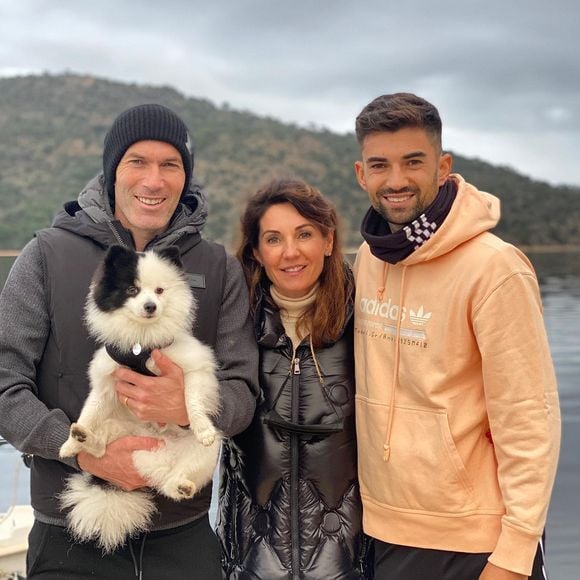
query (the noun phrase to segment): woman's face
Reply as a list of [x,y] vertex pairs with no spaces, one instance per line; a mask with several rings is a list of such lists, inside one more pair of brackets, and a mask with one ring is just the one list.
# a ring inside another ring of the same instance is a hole
[[290,203],[281,203],[270,206],[260,221],[260,228],[258,246],[254,251],[255,258],[262,264],[269,279],[280,294],[289,298],[300,298],[308,294],[316,284],[323,269],[325,256],[331,254],[333,243],[333,232],[325,237],[317,226],[299,213]]

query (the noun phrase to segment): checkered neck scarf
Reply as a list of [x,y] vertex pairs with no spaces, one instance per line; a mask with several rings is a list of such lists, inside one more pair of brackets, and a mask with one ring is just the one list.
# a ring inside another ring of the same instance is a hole
[[451,180],[447,180],[441,188],[432,204],[418,217],[412,222],[406,225],[396,233],[392,233],[386,220],[372,207],[367,211],[361,226],[361,234],[369,245],[371,253],[376,257],[391,264],[395,264],[406,258],[414,251],[428,241],[447,217],[457,193],[456,187]]

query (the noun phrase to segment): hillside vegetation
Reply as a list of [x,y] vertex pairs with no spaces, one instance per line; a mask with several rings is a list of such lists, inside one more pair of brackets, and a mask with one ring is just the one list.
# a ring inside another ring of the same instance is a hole
[[[353,174],[353,163],[359,154],[354,135],[340,135],[324,130],[308,130],[250,113],[230,110],[227,105],[219,107],[206,100],[185,97],[170,87],[141,86],[76,75],[43,75],[0,79],[0,141],[3,145],[0,160],[0,248],[21,248],[36,230],[47,225],[64,202],[75,198],[84,184],[100,170],[103,137],[115,116],[124,109],[140,103],[157,102],[172,108],[186,121],[192,133],[196,150],[195,173],[208,192],[210,215],[206,231],[208,237],[230,244],[237,233],[239,212],[247,195],[273,177],[291,176],[305,179],[318,187],[334,201],[343,219],[347,245],[356,246],[360,242],[359,223],[368,206],[366,194],[359,189]],[[507,240],[526,245],[580,244],[580,189],[551,186],[528,178],[514,171],[455,154],[454,169],[480,188],[495,194],[502,199],[502,220],[496,231]]]

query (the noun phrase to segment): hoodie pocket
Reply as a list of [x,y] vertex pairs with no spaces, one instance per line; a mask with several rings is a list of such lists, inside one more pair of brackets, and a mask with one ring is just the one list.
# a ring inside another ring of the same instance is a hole
[[401,509],[440,513],[464,511],[474,508],[474,491],[452,438],[446,413],[442,411],[399,406],[395,406],[390,441],[390,454],[388,462],[383,460],[383,446],[386,440],[389,406],[372,402],[357,395],[357,433],[359,444],[359,469],[361,493],[377,502]]

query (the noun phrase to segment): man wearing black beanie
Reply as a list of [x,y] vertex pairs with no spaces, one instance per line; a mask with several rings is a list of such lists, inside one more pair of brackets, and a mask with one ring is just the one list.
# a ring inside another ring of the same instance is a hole
[[[125,227],[132,232],[137,250],[141,251],[156,234],[166,229],[183,195],[189,191],[193,168],[193,153],[187,127],[175,113],[166,107],[155,104],[146,104],[129,109],[118,116],[105,137],[103,155],[103,177],[109,203],[115,215]],[[153,170],[153,165],[158,165],[158,170]]]
[[130,146],[139,141],[151,140],[164,142],[173,146],[180,154],[185,174],[185,183],[182,194],[186,192],[191,180],[194,162],[192,146],[186,125],[173,111],[161,105],[153,104],[146,104],[134,107],[120,114],[116,119],[105,137],[103,155],[103,174],[111,206],[114,207],[116,172],[119,163]]
[[[75,543],[66,530],[66,515],[58,501],[66,478],[80,469],[129,491],[148,485],[132,466],[132,452],[156,448],[158,440],[131,436],[112,441],[101,459],[82,452],[75,459],[59,460],[59,449],[68,437],[70,424],[77,419],[88,392],[87,368],[96,347],[83,325],[85,297],[93,274],[109,245],[119,244],[140,251],[177,246],[198,305],[194,336],[213,347],[219,364],[220,412],[213,422],[226,438],[244,430],[252,420],[257,392],[257,352],[250,322],[247,289],[239,263],[219,245],[201,238],[207,215],[206,197],[193,180],[194,157],[187,125],[171,110],[158,104],[143,104],[123,112],[114,121],[104,140],[103,171],[89,182],[75,201],[67,203],[49,228],[39,231],[18,256],[0,298],[0,434],[21,452],[31,457],[31,501],[35,514],[27,558],[27,577],[49,579],[111,578],[120,579],[139,577],[212,580],[221,578],[219,545],[208,520],[211,484],[191,498],[177,503],[159,495],[150,529],[110,554],[103,555],[95,542]],[[158,350],[152,356],[162,373],[159,377],[143,376],[125,367],[115,372],[117,395],[140,420],[188,425],[183,394],[183,372]]]

